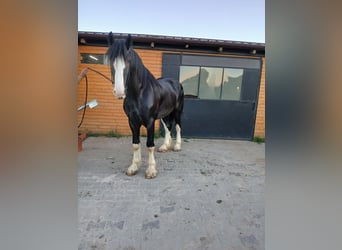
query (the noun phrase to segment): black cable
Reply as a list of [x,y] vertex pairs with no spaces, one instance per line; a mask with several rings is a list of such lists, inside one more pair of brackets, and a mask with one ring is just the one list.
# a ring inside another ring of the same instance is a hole
[[113,84],[114,84],[114,81],[106,76],[100,72],[91,68],[88,67],[88,69],[99,74],[109,81]]
[[[86,80],[86,92],[85,99],[84,108],[81,120],[78,126],[78,128],[80,127],[83,121],[85,114],[85,113],[87,106],[88,90],[88,82],[87,75],[84,76]],[[88,70],[90,70],[101,75],[103,77],[109,81],[113,84],[114,84],[114,81],[106,76],[100,72],[91,68],[88,67]]]
[[88,82],[87,75],[84,76],[86,80],[86,90],[85,99],[84,108],[81,120],[78,126],[79,129],[83,121],[85,114],[85,113],[87,106],[88,90]]

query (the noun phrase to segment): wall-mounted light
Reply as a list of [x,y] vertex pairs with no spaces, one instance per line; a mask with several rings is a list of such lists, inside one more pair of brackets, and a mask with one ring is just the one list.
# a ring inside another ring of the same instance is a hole
[[186,49],[189,48],[189,44],[186,44],[185,47]]
[[252,55],[256,54],[256,50],[254,48],[251,52],[251,54],[254,54]]
[[88,56],[94,60],[99,61],[97,60],[99,59],[94,56],[90,55]]
[[80,43],[85,44],[86,44],[86,40],[83,38],[81,38],[80,41]]
[[219,52],[223,52],[223,47],[219,47],[218,50]]
[[155,45],[154,42],[151,42],[150,46],[151,46],[153,49]]

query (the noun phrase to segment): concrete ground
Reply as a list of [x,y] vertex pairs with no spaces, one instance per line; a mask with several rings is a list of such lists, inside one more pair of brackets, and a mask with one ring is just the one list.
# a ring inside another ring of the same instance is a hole
[[[149,154],[145,146],[146,138],[142,138],[142,165],[137,175],[130,177],[124,174],[132,159],[131,137],[116,138],[90,137],[83,142],[83,151],[79,153],[78,187],[79,205],[79,249],[130,249],[166,250],[217,249],[264,249],[265,226],[264,215],[265,145],[247,141],[194,139],[184,139],[181,152],[155,153],[158,175],[156,179],[144,179]],[[163,139],[155,140],[156,148],[162,144]]]

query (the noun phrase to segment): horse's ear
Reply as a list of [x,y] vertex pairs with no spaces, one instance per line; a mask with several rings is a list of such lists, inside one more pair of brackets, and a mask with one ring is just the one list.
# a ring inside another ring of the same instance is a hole
[[111,46],[112,45],[114,41],[113,34],[111,31],[108,35],[108,45]]
[[126,48],[129,49],[133,44],[132,38],[130,34],[128,34],[128,36],[126,40]]

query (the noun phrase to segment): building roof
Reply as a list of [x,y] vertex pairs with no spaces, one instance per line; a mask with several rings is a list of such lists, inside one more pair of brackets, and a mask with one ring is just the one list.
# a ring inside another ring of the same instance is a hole
[[[133,41],[134,47],[138,47],[147,48],[145,47],[160,49],[171,49],[195,51],[201,51],[221,53],[231,53],[259,55],[265,55],[265,43],[248,42],[225,40],[210,39],[186,37],[153,35],[139,34],[131,34]],[[78,41],[79,45],[102,46],[108,46],[107,38],[108,36],[108,32],[92,32],[78,31]],[[114,38],[126,38],[129,33],[113,33]]]

